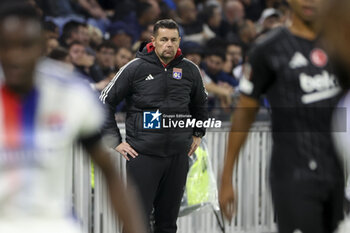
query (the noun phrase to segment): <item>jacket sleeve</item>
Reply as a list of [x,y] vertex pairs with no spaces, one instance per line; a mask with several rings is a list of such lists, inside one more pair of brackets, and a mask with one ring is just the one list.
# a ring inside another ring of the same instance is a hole
[[[197,120],[206,121],[208,118],[207,96],[207,93],[205,89],[199,68],[195,65],[193,64],[191,68],[193,77],[193,84],[191,92],[191,99],[189,108],[193,119],[194,118]],[[197,128],[197,127],[193,129],[193,134],[199,133],[199,135],[204,136],[206,131],[205,127]]]
[[131,72],[131,67],[127,65],[122,67],[111,81],[103,90],[101,93],[100,98],[105,107],[106,115],[105,122],[103,128],[103,134],[104,142],[110,147],[114,148],[119,145],[123,141],[121,136],[120,131],[115,120],[115,115],[116,107],[126,96],[130,94],[134,72]]

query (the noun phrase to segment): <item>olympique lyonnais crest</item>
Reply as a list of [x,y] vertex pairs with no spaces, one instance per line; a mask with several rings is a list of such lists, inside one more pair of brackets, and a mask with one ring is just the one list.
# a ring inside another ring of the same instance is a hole
[[173,68],[173,78],[176,79],[181,79],[182,77],[182,69],[180,68]]

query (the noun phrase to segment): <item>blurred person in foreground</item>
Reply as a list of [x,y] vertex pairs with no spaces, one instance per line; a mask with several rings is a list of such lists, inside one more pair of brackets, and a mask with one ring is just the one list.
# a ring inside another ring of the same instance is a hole
[[138,232],[145,232],[140,214],[136,211],[136,204],[133,199],[129,197],[120,178],[117,174],[108,151],[103,145],[100,139],[100,128],[103,124],[104,116],[102,109],[93,93],[86,86],[65,77],[60,78],[61,71],[59,66],[45,64],[39,70],[39,62],[44,50],[44,39],[41,23],[34,9],[22,3],[2,5],[0,13],[0,59],[4,74],[4,80],[0,88],[1,116],[0,135],[0,232],[14,233],[31,232],[54,232],[77,233],[81,232],[79,224],[72,216],[71,195],[66,189],[68,185],[68,157],[74,142],[79,140],[95,162],[102,170],[106,178],[113,207],[125,225],[125,232],[133,233]]
[[[338,107],[341,108],[346,109],[346,121],[350,123],[350,47],[349,42],[350,26],[350,17],[349,13],[350,7],[350,2],[346,0],[341,0],[337,1],[329,1],[324,5],[323,10],[322,25],[324,40],[330,54],[334,61],[338,78],[340,83],[344,91],[342,98],[338,103]],[[350,139],[350,124],[342,125],[342,118],[341,114],[335,114],[333,120],[333,127],[336,129],[346,129],[346,131],[341,133],[335,133],[334,138],[337,149],[340,155],[344,156],[346,162],[350,163],[350,149],[349,145]],[[350,180],[348,176],[346,191],[346,197],[349,202],[350,200]]]
[[319,29],[318,24],[321,3],[325,0],[288,0],[292,10],[292,24],[287,28],[281,27],[273,30],[256,43],[249,53],[248,62],[245,66],[244,77],[240,83],[241,94],[233,119],[224,166],[219,196],[221,208],[227,219],[231,220],[233,216],[235,198],[232,182],[233,168],[238,158],[239,152],[247,137],[250,127],[254,120],[259,107],[259,98],[265,93],[271,106],[273,146],[270,164],[270,182],[274,206],[277,216],[278,229],[280,233],[289,233],[293,232],[312,233],[318,232],[327,233],[332,233],[343,218],[344,180],[342,166],[336,155],[331,136],[331,117],[341,91],[327,55],[318,42]]
[[[169,18],[157,22],[154,26],[153,40],[138,52],[136,58],[121,68],[114,78],[102,92],[99,99],[105,104],[108,112],[108,118],[104,128],[106,143],[117,150],[127,160],[126,167],[128,179],[132,179],[138,188],[143,205],[145,216],[149,218],[154,208],[154,233],[174,233],[178,230],[176,223],[189,167],[188,156],[192,155],[199,145],[205,133],[205,128],[200,126],[194,127],[185,127],[175,126],[167,127],[164,123],[184,121],[193,119],[198,122],[207,120],[207,97],[198,67],[190,61],[184,58],[179,47],[181,40],[177,23]],[[114,117],[115,107],[125,98],[127,106],[126,129],[126,141],[123,142]]]

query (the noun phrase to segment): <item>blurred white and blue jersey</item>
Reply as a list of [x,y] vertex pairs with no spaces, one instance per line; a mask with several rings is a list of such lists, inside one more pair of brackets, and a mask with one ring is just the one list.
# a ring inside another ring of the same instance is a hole
[[103,123],[104,114],[97,97],[92,92],[89,87],[80,83],[73,74],[52,61],[44,61],[38,67],[35,79],[35,85],[31,92],[24,98],[20,98],[3,84],[0,88],[0,232],[75,232],[74,227],[70,228],[69,218],[71,214],[71,193],[68,187],[71,183],[69,174],[72,168],[69,164],[73,144],[77,139],[87,137],[98,133]]

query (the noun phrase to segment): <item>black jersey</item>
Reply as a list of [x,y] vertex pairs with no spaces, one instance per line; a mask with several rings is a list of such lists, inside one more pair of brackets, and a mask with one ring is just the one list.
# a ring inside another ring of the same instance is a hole
[[336,157],[332,143],[330,130],[332,111],[337,102],[341,90],[329,64],[328,57],[324,50],[317,46],[317,42],[304,39],[294,35],[286,28],[278,28],[273,31],[257,42],[250,52],[245,72],[245,78],[241,83],[240,88],[242,93],[251,97],[259,99],[262,94],[266,94],[272,111],[271,115],[274,144],[271,171],[279,171],[286,175],[293,174],[296,167],[329,174],[329,169],[338,168]]

